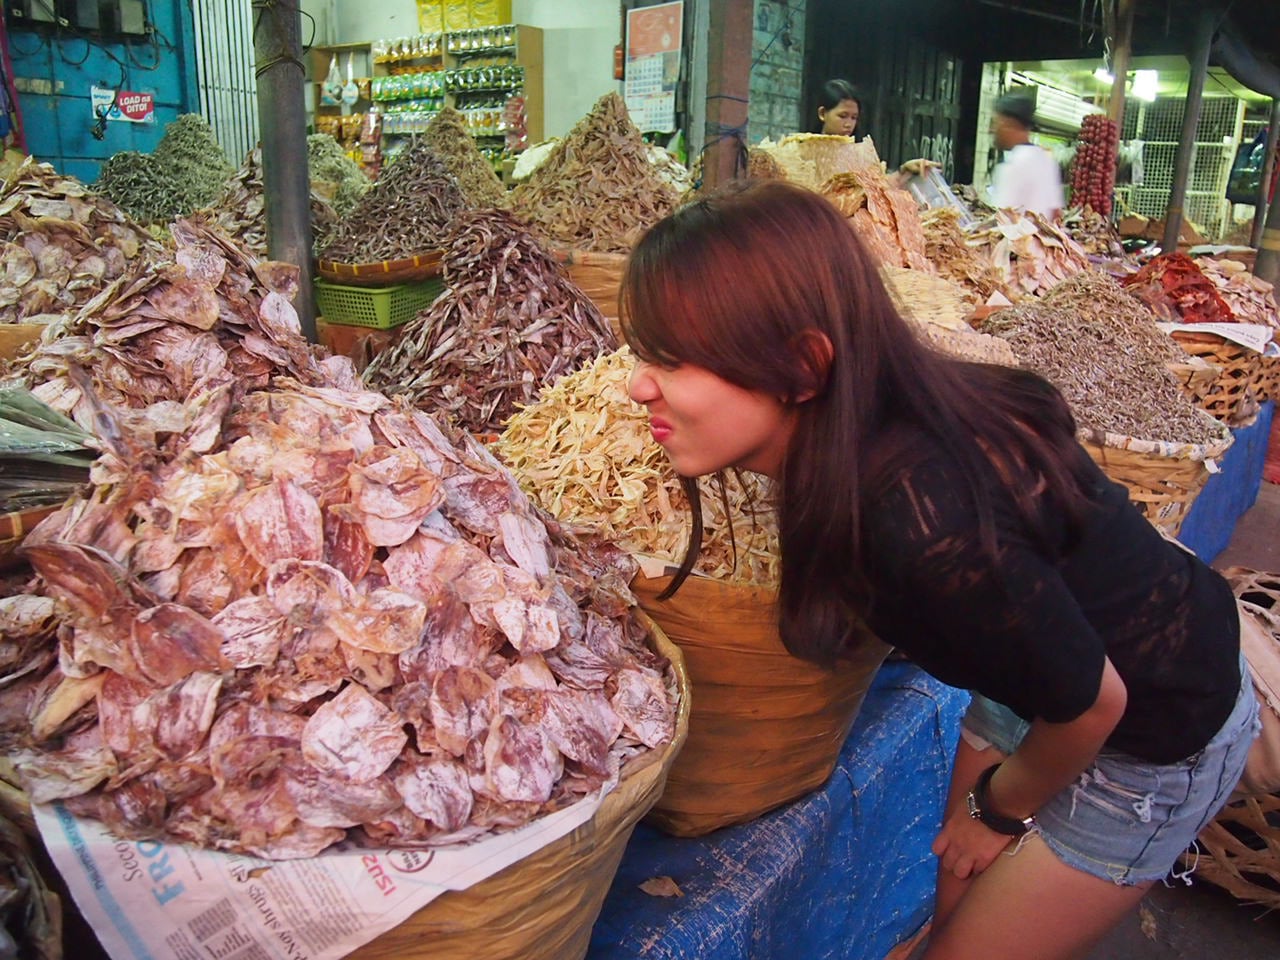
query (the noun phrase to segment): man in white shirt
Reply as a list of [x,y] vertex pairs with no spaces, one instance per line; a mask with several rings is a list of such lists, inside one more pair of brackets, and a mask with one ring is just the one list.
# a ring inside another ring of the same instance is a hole
[[997,146],[1006,153],[1005,159],[995,168],[992,192],[996,207],[1035,212],[1049,218],[1058,217],[1065,203],[1059,166],[1049,151],[1029,142],[1035,105],[1029,96],[1017,93],[1003,95],[996,103],[993,130]]

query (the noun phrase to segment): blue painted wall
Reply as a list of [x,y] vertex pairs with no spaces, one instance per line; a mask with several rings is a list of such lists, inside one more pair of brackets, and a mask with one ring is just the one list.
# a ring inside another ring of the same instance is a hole
[[[93,43],[71,30],[25,29],[8,24],[9,44],[28,153],[87,183],[96,180],[102,161],[120,150],[151,152],[160,141],[165,125],[184,112],[199,112],[192,16],[187,0],[149,0],[148,17],[156,27],[155,46],[146,36],[126,43],[91,35]],[[91,86],[121,89],[121,67],[112,57],[122,61],[128,74],[123,89],[154,94],[156,105],[156,124],[110,121],[102,141],[92,137]],[[30,81],[53,83],[53,93],[30,92]]]

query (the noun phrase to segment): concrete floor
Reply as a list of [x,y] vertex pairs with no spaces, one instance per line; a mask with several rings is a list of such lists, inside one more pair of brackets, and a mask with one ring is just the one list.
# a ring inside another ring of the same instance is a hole
[[[1260,908],[1247,905],[1206,882],[1193,883],[1190,887],[1178,882],[1171,886],[1157,885],[1145,899],[1138,912],[1125,919],[1089,956],[1088,960],[1280,960],[1280,911],[1267,914]],[[1213,563],[1218,570],[1237,565],[1268,571],[1280,571],[1280,485],[1263,483],[1256,504],[1239,522],[1228,547]]]

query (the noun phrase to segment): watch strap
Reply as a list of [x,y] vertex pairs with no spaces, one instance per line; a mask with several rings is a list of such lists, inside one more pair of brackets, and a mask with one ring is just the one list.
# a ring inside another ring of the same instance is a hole
[[996,832],[1014,837],[1022,836],[1031,831],[1037,824],[1033,815],[1023,818],[1006,816],[992,810],[989,803],[989,784],[996,770],[1001,765],[997,763],[985,769],[979,776],[966,798],[969,816]]

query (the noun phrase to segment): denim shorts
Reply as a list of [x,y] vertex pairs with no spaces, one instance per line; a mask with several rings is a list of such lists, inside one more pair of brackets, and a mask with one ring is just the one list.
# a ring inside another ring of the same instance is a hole
[[[1237,702],[1226,722],[1203,749],[1176,764],[1157,765],[1118,751],[1104,749],[1074,783],[1050,799],[1036,814],[1039,835],[1060,860],[1078,870],[1127,886],[1165,878],[1229,798],[1244,769],[1249,748],[1260,729],[1257,698],[1242,657],[1242,680]],[[965,741],[980,750],[990,745],[1007,754],[1014,751],[1030,725],[1004,706],[975,694],[961,726]]]

